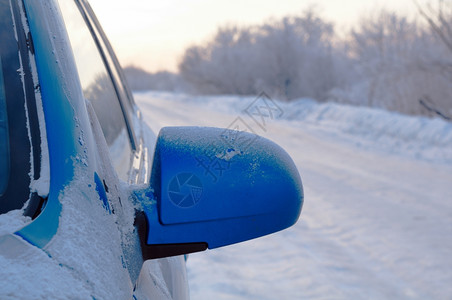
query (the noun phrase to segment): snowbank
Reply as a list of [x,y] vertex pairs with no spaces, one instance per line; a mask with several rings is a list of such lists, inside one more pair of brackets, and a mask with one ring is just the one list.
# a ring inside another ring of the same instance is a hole
[[[365,149],[380,151],[433,162],[452,164],[452,123],[436,118],[432,119],[424,117],[404,115],[375,108],[362,107],[333,103],[319,103],[312,99],[304,98],[289,103],[285,102],[275,101],[276,105],[280,107],[283,113],[279,119],[283,122],[290,122],[286,125],[297,127],[321,129],[325,135],[337,139],[341,142],[348,142]],[[136,94],[142,96],[180,103],[191,104],[221,112],[236,115],[244,115],[243,110],[254,103],[257,97],[250,97],[229,95],[219,96],[197,96],[182,94],[150,91]]]
[[422,117],[409,116],[374,108],[359,107],[341,104],[329,103],[319,104],[312,100],[304,99],[282,106],[286,112],[285,119],[304,123],[308,123],[326,128],[330,134],[337,133],[361,147],[399,154],[413,158],[426,160],[430,161],[452,163],[452,123],[437,118],[433,119]]

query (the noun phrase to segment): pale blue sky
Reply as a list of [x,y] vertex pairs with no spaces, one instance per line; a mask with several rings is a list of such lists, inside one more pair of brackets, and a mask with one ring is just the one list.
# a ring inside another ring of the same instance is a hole
[[344,30],[352,25],[362,16],[368,14],[382,7],[408,15],[414,15],[416,11],[412,0],[323,0],[311,1],[289,0],[222,0],[218,1],[206,0],[166,0],[162,1],[148,0],[89,0],[104,28],[123,66],[133,64],[150,71],[165,70],[175,71],[180,58],[187,46],[204,41],[214,34],[218,26],[230,23],[246,25],[251,24],[259,24],[272,17],[280,17],[290,14],[295,14],[314,3],[325,18],[334,22],[337,29]]

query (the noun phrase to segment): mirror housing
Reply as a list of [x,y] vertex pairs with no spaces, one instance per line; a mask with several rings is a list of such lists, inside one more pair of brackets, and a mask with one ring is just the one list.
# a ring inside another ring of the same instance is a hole
[[266,139],[253,134],[226,129],[202,127],[166,127],[161,129],[157,139],[151,175],[150,188],[135,193],[144,210],[137,214],[136,222],[141,240],[143,259],[159,258],[211,249],[248,240],[282,230],[296,223],[301,212],[303,201],[303,190],[301,180],[295,164],[290,157],[281,147]]

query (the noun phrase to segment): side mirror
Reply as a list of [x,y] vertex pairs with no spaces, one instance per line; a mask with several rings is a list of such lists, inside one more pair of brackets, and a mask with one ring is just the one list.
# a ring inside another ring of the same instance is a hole
[[266,139],[253,134],[226,129],[199,127],[166,127],[161,129],[157,140],[152,169],[150,188],[136,193],[144,211],[137,214],[136,224],[141,238],[144,259],[159,258],[211,249],[244,241],[279,231],[296,223],[300,214],[303,202],[303,190],[300,176],[292,159],[281,147]]

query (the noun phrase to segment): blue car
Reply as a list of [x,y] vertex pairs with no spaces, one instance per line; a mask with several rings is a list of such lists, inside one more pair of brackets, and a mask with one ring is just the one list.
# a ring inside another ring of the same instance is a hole
[[186,254],[225,246],[269,234],[289,227],[297,221],[303,204],[303,191],[300,176],[290,156],[273,142],[249,133],[227,129],[199,127],[165,127],[156,135],[146,125],[127,85],[122,70],[108,41],[88,2],[84,0],[0,1],[0,299],[189,299],[185,264]]

